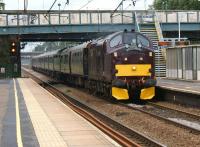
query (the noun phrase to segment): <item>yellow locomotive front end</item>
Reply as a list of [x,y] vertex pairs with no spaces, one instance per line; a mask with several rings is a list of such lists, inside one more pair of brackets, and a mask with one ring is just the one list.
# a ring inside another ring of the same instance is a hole
[[[155,95],[155,87],[156,83],[154,69],[154,53],[152,44],[150,40],[145,36],[140,33],[124,32],[122,40],[122,47],[115,50],[112,54],[113,71],[112,92],[112,97],[113,97],[118,100],[123,100],[136,99],[147,100],[152,99]],[[112,38],[111,41],[109,42],[112,42]]]
[[[155,86],[153,83],[150,87],[146,87],[144,86],[146,81],[144,77],[151,77],[152,73],[150,72],[152,67],[151,64],[117,64],[119,65],[115,65],[116,74],[115,74],[118,80],[118,81],[122,82],[127,86],[122,87],[115,85],[112,88],[112,96],[116,98],[118,100],[128,100],[130,97],[132,92],[128,92],[131,90],[136,90],[136,87],[140,89],[140,99],[144,100],[151,99],[155,96]],[[139,79],[135,81],[134,80],[135,89],[129,87],[134,83],[130,79],[131,76],[131,79],[135,79],[139,77],[143,77]],[[124,78],[119,78],[122,77]],[[136,83],[137,82],[139,83]]]

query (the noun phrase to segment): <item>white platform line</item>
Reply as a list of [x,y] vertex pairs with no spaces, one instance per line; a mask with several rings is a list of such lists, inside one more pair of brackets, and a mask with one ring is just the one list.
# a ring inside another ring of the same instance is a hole
[[18,79],[20,86],[21,89],[23,89],[22,93],[23,93],[24,98],[27,108],[28,112],[32,122],[38,141],[40,145],[40,147],[67,147],[67,145],[66,143],[54,125],[50,120],[33,95],[30,90],[22,79]]
[[20,120],[19,106],[18,99],[19,99],[17,93],[16,84],[15,79],[13,79],[14,83],[14,87],[15,101],[16,115],[16,128],[17,142],[18,147],[23,147],[22,138],[21,133],[21,129],[20,125],[21,127]]

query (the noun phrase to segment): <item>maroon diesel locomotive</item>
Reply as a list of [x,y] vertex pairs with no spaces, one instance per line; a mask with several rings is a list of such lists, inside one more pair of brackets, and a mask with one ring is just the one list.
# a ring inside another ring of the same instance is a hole
[[145,100],[154,98],[155,92],[155,87],[156,83],[154,69],[154,52],[152,43],[147,37],[140,33],[132,31],[124,31],[116,32],[104,37],[88,42],[82,44],[71,48],[67,48],[40,55],[33,58],[32,63],[32,67],[33,69],[53,76],[59,79],[75,85],[84,87],[90,90],[90,91],[100,93],[108,97],[111,97],[120,100],[141,99]]

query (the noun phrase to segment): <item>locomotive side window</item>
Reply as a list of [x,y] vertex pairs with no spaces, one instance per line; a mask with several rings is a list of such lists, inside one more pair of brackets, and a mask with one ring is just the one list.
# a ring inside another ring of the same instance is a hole
[[149,47],[150,45],[150,43],[148,39],[141,35],[137,35],[138,46],[139,44],[144,47]]
[[122,35],[118,35],[113,38],[112,39],[110,42],[110,47],[112,48],[117,46],[121,44],[122,44]]

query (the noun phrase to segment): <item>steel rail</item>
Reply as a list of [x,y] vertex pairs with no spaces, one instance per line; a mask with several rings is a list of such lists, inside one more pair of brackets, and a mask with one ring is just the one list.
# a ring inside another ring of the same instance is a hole
[[191,117],[195,119],[199,119],[200,121],[200,115],[192,113],[178,109],[169,107],[167,106],[161,105],[163,104],[159,104],[152,102],[148,102],[148,104],[153,106],[158,107],[162,109],[167,109],[172,111],[176,111],[185,115],[189,115],[187,116]]
[[80,107],[77,107],[77,105],[71,102],[71,101],[65,98],[67,97],[55,88],[50,85],[48,85],[47,89],[53,94],[58,97],[62,102],[68,106],[77,113],[86,119],[102,131],[119,143],[120,145],[125,146],[129,146],[140,147],[140,145],[130,140],[126,137],[122,135],[108,126],[104,123],[103,123],[94,116],[93,115],[89,113],[85,110]]
[[123,103],[119,103],[120,105],[128,108],[131,109],[138,111],[139,111],[146,114],[151,116],[160,120],[162,120],[168,123],[175,125],[175,126],[189,130],[194,133],[196,134],[200,134],[200,130],[198,129],[196,129],[187,125],[171,120],[162,116],[157,115],[153,113],[146,111],[148,110],[143,110],[140,108],[133,107]]
[[[68,95],[63,93],[53,86],[40,79],[31,73],[23,69],[29,76],[31,78],[54,95],[57,97],[59,97],[62,102],[63,102],[75,111],[93,124],[117,142],[123,146],[129,146],[136,147],[140,146],[157,147],[164,147],[166,146],[162,144],[137,131],[126,127],[119,123],[93,109],[82,103],[71,96]],[[138,143],[130,139],[121,133],[119,133],[120,131],[115,131],[115,130],[111,128],[114,127],[120,128],[120,130],[124,130],[120,132],[124,132],[128,133],[128,135],[134,138],[136,138]],[[109,121],[111,125],[112,127],[111,127],[107,125],[106,126],[105,121]],[[90,111],[91,113],[87,112]]]

